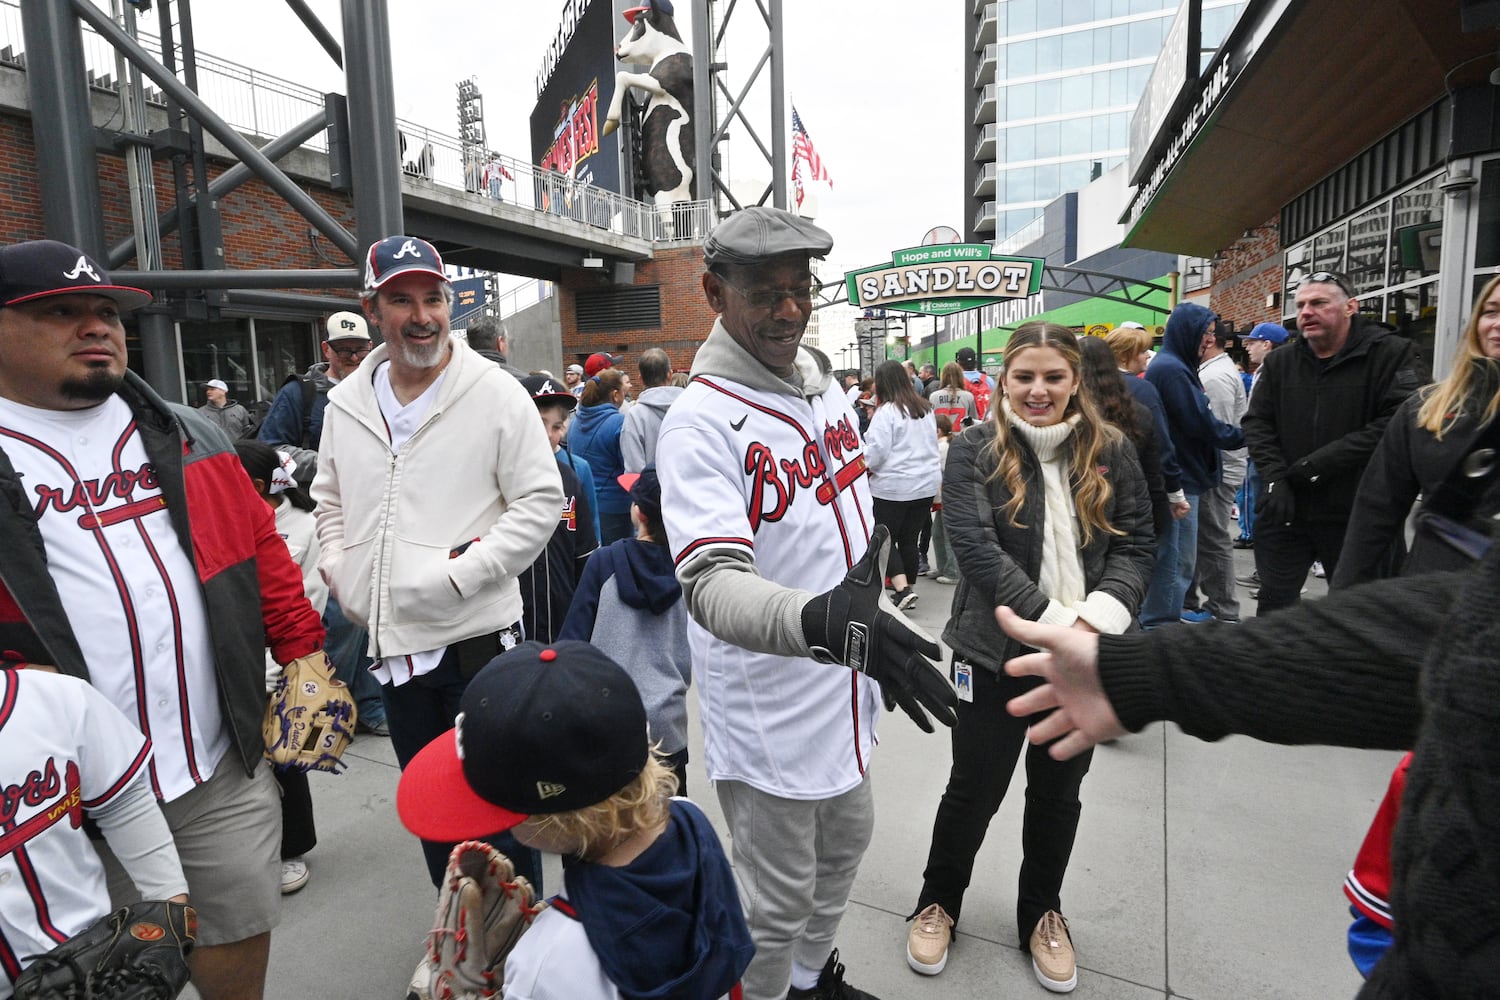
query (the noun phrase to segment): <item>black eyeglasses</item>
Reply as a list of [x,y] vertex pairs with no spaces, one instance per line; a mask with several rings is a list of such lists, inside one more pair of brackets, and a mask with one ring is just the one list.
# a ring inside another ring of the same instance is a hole
[[1343,275],[1336,272],[1326,271],[1319,271],[1308,275],[1297,284],[1298,288],[1310,283],[1334,283],[1347,297],[1352,298],[1356,296],[1355,289],[1349,279]]
[[747,289],[720,274],[720,280],[725,284],[735,289],[751,308],[758,310],[770,310],[775,308],[783,298],[791,298],[796,305],[809,306],[817,294],[823,289],[824,285],[815,279],[809,280],[807,284],[783,289]]
[[331,350],[341,358],[347,359],[356,358],[362,358],[370,353],[372,349],[372,345],[365,345],[346,347],[341,347],[330,343],[329,346]]

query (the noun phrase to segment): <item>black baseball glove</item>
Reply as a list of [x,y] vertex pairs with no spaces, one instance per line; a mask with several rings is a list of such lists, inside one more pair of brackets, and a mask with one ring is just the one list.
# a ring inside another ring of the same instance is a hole
[[814,658],[821,662],[842,664],[864,673],[879,683],[888,708],[900,707],[925,732],[935,731],[927,712],[947,727],[956,724],[957,695],[934,661],[941,656],[939,646],[897,611],[885,595],[883,583],[890,546],[889,530],[882,524],[875,527],[867,553],[850,569],[841,584],[809,601],[802,610],[802,630]]
[[14,984],[16,1000],[174,1000],[190,978],[186,958],[197,938],[196,914],[192,906],[164,901],[143,901],[120,908],[57,947],[31,961]]

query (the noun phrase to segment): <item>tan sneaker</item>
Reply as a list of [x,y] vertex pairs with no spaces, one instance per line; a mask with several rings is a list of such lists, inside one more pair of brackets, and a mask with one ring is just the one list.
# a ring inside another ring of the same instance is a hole
[[907,958],[910,968],[920,974],[932,976],[941,973],[945,966],[954,922],[938,903],[933,903],[923,910],[914,918],[907,945]]
[[1030,948],[1034,973],[1039,983],[1049,991],[1059,993],[1071,992],[1077,986],[1076,960],[1068,929],[1067,921],[1056,911],[1047,911],[1039,921],[1030,938]]

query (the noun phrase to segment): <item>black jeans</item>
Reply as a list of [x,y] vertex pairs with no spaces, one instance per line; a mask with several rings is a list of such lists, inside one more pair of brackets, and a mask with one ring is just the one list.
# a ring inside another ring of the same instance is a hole
[[[469,680],[459,668],[458,646],[450,645],[437,668],[426,674],[414,677],[400,686],[385,684],[381,688],[393,749],[401,769],[432,740],[453,729],[461,698]],[[537,850],[522,845],[507,832],[480,838],[491,844],[510,858],[517,874],[524,875],[531,883],[539,896],[543,895],[541,857]],[[440,886],[454,844],[421,840],[421,846],[433,885]]]
[[929,496],[922,499],[903,501],[874,498],[873,505],[876,524],[885,524],[892,534],[893,551],[887,566],[887,576],[906,575],[909,586],[917,580],[919,568],[917,542],[924,523],[930,523],[930,511],[933,498]]
[[1021,720],[1006,713],[1005,702],[1037,685],[1036,678],[1013,678],[972,667],[973,702],[959,702],[957,723],[952,732],[953,767],[936,816],[921,892],[915,913],[937,902],[957,923],[976,859],[990,822],[1005,796],[1018,756],[1025,747],[1027,781],[1016,914],[1019,944],[1024,951],[1035,925],[1049,909],[1061,912],[1060,891],[1072,850],[1081,812],[1079,790],[1091,763],[1092,750],[1062,763],[1049,757],[1046,749],[1025,742],[1026,729],[1037,717]]
[[307,773],[303,771],[274,769],[273,773],[281,791],[283,830],[281,846],[281,859],[286,860],[300,857],[312,849],[317,841],[314,818],[313,803]]
[[1267,518],[1257,517],[1255,527],[1255,562],[1260,581],[1257,616],[1298,603],[1313,561],[1321,561],[1328,579],[1332,579],[1338,563],[1347,522],[1311,522],[1295,519],[1290,525],[1276,524]]

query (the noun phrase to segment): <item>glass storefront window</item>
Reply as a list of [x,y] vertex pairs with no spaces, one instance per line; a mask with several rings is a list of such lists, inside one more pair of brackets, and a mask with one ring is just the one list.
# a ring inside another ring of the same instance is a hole
[[1438,186],[1439,177],[1435,176],[1395,196],[1392,202],[1390,263],[1390,285],[1402,284],[1437,272],[1441,253],[1441,228],[1443,208],[1443,193]]
[[1310,266],[1312,255],[1312,242],[1309,240],[1288,249],[1285,255],[1285,281],[1283,297],[1284,315],[1292,315],[1294,308],[1293,304],[1297,286],[1305,276],[1313,270]]
[[1387,297],[1385,322],[1414,343],[1423,361],[1423,368],[1428,371],[1433,369],[1439,285],[1437,279],[1391,292]]
[[255,337],[260,389],[258,399],[271,400],[289,375],[302,373],[319,358],[314,358],[313,349],[315,334],[308,322],[257,320],[255,324]]
[[255,388],[251,379],[250,335],[248,318],[215,322],[183,321],[178,325],[187,403],[198,406],[204,402],[203,383],[211,379],[222,379],[228,386],[229,398],[242,402],[255,400]]
[[1345,226],[1341,224],[1317,236],[1314,242],[1313,271],[1325,270],[1342,272],[1345,268],[1344,252],[1346,243],[1346,233]]
[[1386,283],[1386,252],[1388,243],[1389,203],[1383,202],[1355,217],[1349,224],[1348,261],[1347,273],[1360,295],[1384,287]]
[[1475,264],[1479,269],[1500,266],[1500,159],[1491,159],[1484,162],[1481,168],[1477,204],[1478,223],[1476,235],[1476,247]]

